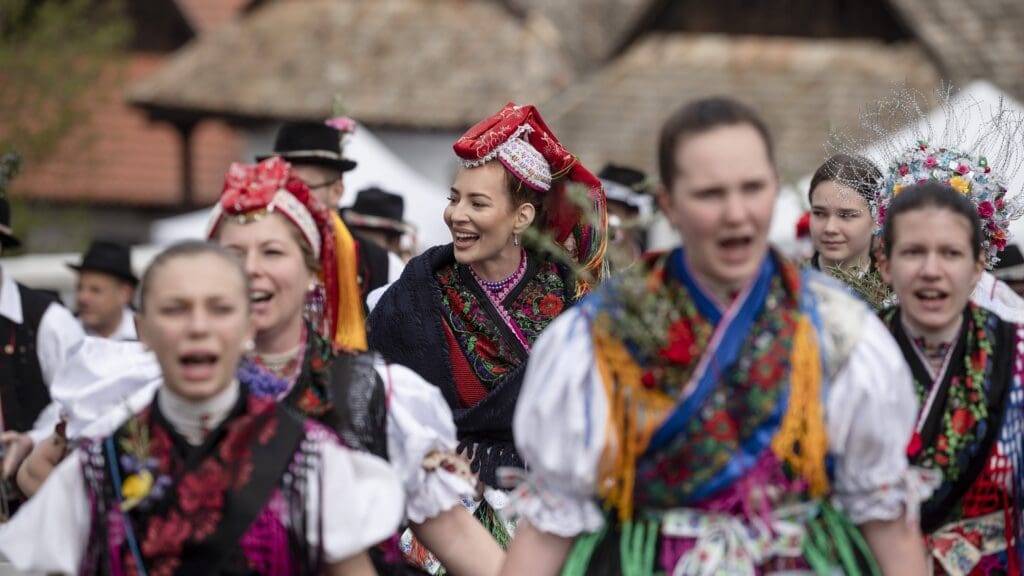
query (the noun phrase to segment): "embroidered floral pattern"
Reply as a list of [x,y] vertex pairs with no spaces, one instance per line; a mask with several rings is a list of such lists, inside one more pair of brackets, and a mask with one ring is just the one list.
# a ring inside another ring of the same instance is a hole
[[[734,367],[723,376],[723,381],[687,425],[685,431],[659,450],[642,458],[638,464],[636,500],[639,505],[661,508],[679,506],[720,471],[742,447],[745,440],[775,414],[788,380],[790,351],[797,321],[797,306],[795,284],[788,285],[783,277],[777,276],[772,280],[768,301],[784,305],[768,305],[756,321]],[[710,325],[696,314],[692,299],[684,289],[671,290],[679,309],[684,310],[684,317],[668,326],[667,345],[655,354],[639,359],[657,384],[664,392],[677,396],[693,365],[710,338]],[[787,278],[795,280],[795,272],[789,271]]]
[[[139,548],[145,560],[149,574],[171,574],[179,566],[183,547],[189,542],[199,542],[209,537],[218,527],[222,519],[226,492],[239,490],[251,481],[253,469],[253,447],[265,447],[274,435],[277,421],[272,400],[249,397],[246,414],[225,424],[225,437],[220,446],[193,469],[184,470],[185,463],[176,454],[168,431],[154,420],[150,408],[130,420],[114,435],[119,447],[118,460],[123,461],[125,456],[137,457],[123,451],[144,430],[149,439],[149,459],[153,464],[153,474],[171,479],[159,499],[151,490],[149,506],[132,506],[125,512],[134,532],[139,538]],[[115,549],[111,551],[130,574],[135,569],[136,561],[130,548],[125,543],[122,514],[107,514],[107,540]]]
[[[522,353],[513,348],[521,345],[517,342],[508,342],[487,312],[490,302],[483,302],[462,280],[459,270],[461,265],[455,264],[439,269],[436,276],[441,293],[443,314],[475,374],[486,389],[492,390],[503,377],[521,364]],[[554,263],[542,262],[537,273],[522,280],[526,283],[511,302],[504,302],[508,318],[525,338],[528,345],[532,346],[540,334],[557,315],[561,313],[572,297],[562,278],[559,269]]]
[[[993,354],[992,341],[986,330],[989,313],[982,308],[974,307],[965,326],[966,340],[963,374],[955,374],[950,381],[940,432],[933,444],[921,445],[917,434],[911,448],[920,448],[916,451],[908,450],[912,463],[929,468],[937,468],[943,472],[944,483],[957,482],[969,462],[978,452],[989,421],[987,394],[989,388],[988,375],[991,370],[988,360]],[[914,385],[920,402],[924,405],[932,386],[915,378]]]

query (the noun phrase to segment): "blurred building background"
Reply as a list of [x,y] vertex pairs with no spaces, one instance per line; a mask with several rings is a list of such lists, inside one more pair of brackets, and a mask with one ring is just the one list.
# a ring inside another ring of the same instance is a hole
[[[860,110],[901,82],[929,93],[941,78],[961,85],[985,78],[1013,98],[1024,99],[1024,4],[1016,0],[430,0],[123,0],[120,4],[133,32],[109,65],[79,97],[88,104],[89,122],[67,130],[47,154],[28,159],[11,192],[23,209],[14,216],[29,251],[73,251],[99,235],[136,243],[149,242],[152,222],[207,206],[216,199],[227,164],[269,151],[275,129],[285,119],[324,119],[335,113],[335,99],[394,155],[423,179],[426,190],[395,190],[404,195],[444,195],[456,165],[449,147],[463,130],[509,101],[535,103],[565,145],[595,170],[608,161],[654,171],[656,133],[663,119],[685,99],[723,93],[747,101],[763,113],[775,132],[782,178],[793,183],[821,162],[830,130],[855,124]],[[0,144],[6,141],[15,109],[0,114]],[[52,4],[56,0],[11,0],[26,4]]]

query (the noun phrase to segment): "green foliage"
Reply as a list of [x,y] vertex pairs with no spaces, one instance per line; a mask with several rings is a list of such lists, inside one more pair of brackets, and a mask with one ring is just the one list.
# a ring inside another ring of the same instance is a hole
[[861,297],[877,312],[892,305],[895,301],[895,296],[891,289],[882,279],[880,274],[876,268],[872,267],[865,273],[860,268],[852,267],[832,267],[827,270],[828,274],[845,284]]
[[115,73],[110,64],[122,53],[131,33],[131,25],[125,14],[122,0],[3,0],[0,4],[0,149],[16,146],[29,162],[37,161],[52,153],[60,139],[72,128],[86,123],[90,109],[112,82],[100,82]]
[[20,170],[21,166],[21,158],[19,152],[12,150],[0,157],[0,197],[5,196],[10,185],[10,183]]
[[[538,253],[545,255],[553,261],[563,265],[572,270],[576,276],[593,286],[598,284],[608,275],[607,262],[600,278],[596,278],[579,264],[564,246],[556,241],[551,231],[542,230],[536,226],[532,226],[524,231],[522,238],[525,246]],[[571,183],[566,188],[566,198],[581,210],[583,217],[588,224],[596,228],[600,225],[601,216],[588,195],[588,188],[582,184]],[[576,241],[575,236],[570,239]]]

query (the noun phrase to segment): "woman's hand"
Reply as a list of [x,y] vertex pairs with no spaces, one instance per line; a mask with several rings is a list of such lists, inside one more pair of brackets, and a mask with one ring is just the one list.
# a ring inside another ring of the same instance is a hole
[[36,493],[53,470],[63,459],[67,452],[68,443],[59,430],[53,434],[33,449],[24,463],[18,471],[17,478],[18,487],[25,495],[30,497]]
[[506,555],[491,535],[469,512],[466,508],[460,504],[434,517],[428,519],[420,524],[413,524],[412,529],[419,541],[439,559],[449,573],[459,576],[499,576]]
[[865,523],[859,527],[872,552],[881,571],[884,575],[923,576],[928,573],[927,554],[917,522],[908,522],[904,516],[892,521],[873,521]]
[[509,549],[506,561],[501,572],[502,576],[519,576],[528,574],[532,576],[558,576],[571,550],[574,539],[559,536],[540,531],[524,521],[517,528],[515,537]]
[[4,449],[2,468],[0,475],[4,481],[8,479],[18,470],[22,463],[33,449],[33,441],[27,434],[13,431],[7,431],[0,434],[0,444]]

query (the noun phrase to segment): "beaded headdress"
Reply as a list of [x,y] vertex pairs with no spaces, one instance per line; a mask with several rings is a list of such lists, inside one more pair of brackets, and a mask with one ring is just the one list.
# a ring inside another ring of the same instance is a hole
[[[1021,190],[1009,190],[1009,183],[1024,165],[1024,116],[1010,108],[1001,98],[994,102],[982,102],[966,94],[954,92],[951,86],[945,85],[938,90],[936,111],[929,116],[927,100],[920,92],[902,87],[861,114],[862,137],[834,136],[831,145],[835,151],[862,155],[884,168],[881,180],[873,181],[875,193],[871,206],[877,233],[881,231],[889,204],[906,186],[932,181],[947,184],[971,200],[976,208],[983,227],[983,251],[987,267],[991,269],[998,260],[997,255],[1010,240],[1009,223],[1024,214]],[[852,187],[865,183],[843,182]]]
[[[607,214],[605,194],[601,182],[580,163],[558,140],[546,125],[534,105],[520,106],[508,102],[499,112],[475,125],[456,141],[453,147],[465,167],[476,167],[496,158],[527,186],[548,195],[546,230],[552,234],[556,242],[567,249],[575,261],[594,278],[601,278],[606,241]],[[585,188],[589,211],[580,207],[568,197],[567,186],[573,184]],[[578,286],[578,292],[585,287]]]
[[222,222],[227,218],[244,223],[256,221],[269,214],[278,213],[297,228],[319,264],[318,274],[324,293],[313,306],[316,310],[310,319],[323,336],[329,339],[334,336],[338,321],[338,277],[334,235],[330,212],[309,190],[307,185],[291,173],[291,164],[275,155],[254,165],[233,163],[228,170],[220,200],[214,207],[207,227],[207,238],[214,239]]

